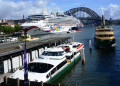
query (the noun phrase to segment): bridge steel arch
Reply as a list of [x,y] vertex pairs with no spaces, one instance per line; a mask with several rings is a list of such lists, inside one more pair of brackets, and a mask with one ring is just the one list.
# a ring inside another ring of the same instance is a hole
[[73,8],[63,13],[66,15],[72,15],[79,11],[81,11],[85,12],[89,15],[91,16],[88,18],[80,18],[81,21],[81,19],[84,20],[93,20],[98,23],[102,22],[101,21],[101,18],[96,12],[89,8],[85,7],[80,7],[76,8]]

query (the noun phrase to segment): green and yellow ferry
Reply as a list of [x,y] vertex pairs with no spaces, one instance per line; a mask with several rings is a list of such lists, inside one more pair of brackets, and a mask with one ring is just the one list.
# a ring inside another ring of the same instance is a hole
[[100,27],[99,25],[98,29],[97,27],[95,31],[94,42],[96,47],[101,48],[107,49],[112,48],[114,48],[116,44],[116,41],[114,36],[114,32],[113,28],[105,27],[105,23],[104,16],[103,17],[103,26]]

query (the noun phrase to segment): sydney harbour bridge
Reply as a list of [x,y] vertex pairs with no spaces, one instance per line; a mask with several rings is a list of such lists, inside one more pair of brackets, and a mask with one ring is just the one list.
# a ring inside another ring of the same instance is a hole
[[88,25],[92,26],[90,25],[97,26],[101,24],[101,18],[96,12],[89,8],[85,7],[77,7],[79,8],[74,8],[69,10],[65,12],[64,13],[64,14],[69,15],[71,15],[81,20],[81,22],[85,25],[90,26]]

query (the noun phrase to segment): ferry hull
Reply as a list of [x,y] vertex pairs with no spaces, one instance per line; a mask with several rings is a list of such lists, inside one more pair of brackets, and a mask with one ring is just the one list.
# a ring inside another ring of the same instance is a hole
[[48,82],[47,80],[47,83],[51,83],[56,79],[59,77],[66,71],[73,65],[77,62],[78,62],[81,57],[80,54],[80,52],[76,54],[74,59],[74,57],[73,56],[73,61],[65,67],[59,72],[54,76],[52,77],[51,78]]
[[102,40],[94,38],[94,43],[96,47],[106,49],[115,48],[116,42],[116,40],[114,39],[106,40]]

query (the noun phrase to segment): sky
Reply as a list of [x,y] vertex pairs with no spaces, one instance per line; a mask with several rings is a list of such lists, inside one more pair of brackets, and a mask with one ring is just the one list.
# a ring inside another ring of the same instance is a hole
[[103,14],[105,15],[106,19],[112,18],[113,19],[120,19],[120,0],[0,0],[0,19],[22,19],[23,14],[25,17],[25,18],[29,15],[34,14],[38,14],[40,13],[44,10],[48,12],[48,13],[55,12],[53,13],[59,12],[63,13],[68,10],[74,8],[81,7],[85,7],[89,8],[93,10],[101,16]]

